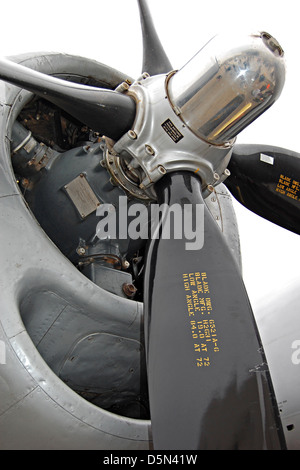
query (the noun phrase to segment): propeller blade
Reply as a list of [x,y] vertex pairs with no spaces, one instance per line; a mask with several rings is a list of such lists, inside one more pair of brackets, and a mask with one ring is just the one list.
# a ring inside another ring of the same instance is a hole
[[146,72],[152,75],[167,73],[173,69],[173,68],[163,48],[153,23],[149,8],[146,0],[138,0],[143,39],[143,68],[142,72]]
[[[167,239],[161,233],[159,239],[154,237],[149,242],[145,276],[145,329],[150,406],[154,449],[275,449],[286,448],[268,368],[249,302],[240,272],[219,228],[203,201],[200,181],[196,174],[185,172],[166,174],[156,186],[159,204],[166,204],[171,210],[177,203],[184,214],[184,236]],[[186,206],[193,207],[193,231],[197,234],[199,245],[196,250],[186,246],[191,240],[186,224],[189,212]],[[201,230],[204,237],[204,244],[201,249]],[[203,220],[200,224],[202,207]]]
[[117,141],[124,133],[130,129],[135,117],[135,103],[129,96],[110,90],[78,84],[50,76],[13,62],[4,58],[0,58],[0,79],[8,82],[30,91],[60,107],[72,116],[91,128]]
[[300,234],[300,154],[286,149],[271,146],[251,145],[240,144],[234,147],[232,156],[228,167],[232,175],[226,179],[224,183],[232,194],[240,203],[253,212],[266,219],[286,229],[295,233]]

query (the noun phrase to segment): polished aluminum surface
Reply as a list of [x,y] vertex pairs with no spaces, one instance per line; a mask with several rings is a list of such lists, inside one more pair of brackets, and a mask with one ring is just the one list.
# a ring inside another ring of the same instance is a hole
[[283,87],[285,76],[284,54],[280,45],[270,34],[263,32],[241,38],[216,36],[205,45],[182,69],[170,76],[167,85],[169,98],[174,110],[188,127],[200,138],[215,145],[219,145],[229,141],[257,117],[272,105],[279,96]]

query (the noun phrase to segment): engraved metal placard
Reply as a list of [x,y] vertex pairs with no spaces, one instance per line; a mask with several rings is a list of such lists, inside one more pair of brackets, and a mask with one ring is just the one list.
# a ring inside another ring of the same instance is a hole
[[80,175],[66,185],[64,187],[67,193],[72,201],[78,212],[81,218],[85,218],[97,209],[100,204],[100,202],[94,192],[87,180],[84,174],[80,174]]
[[164,130],[175,143],[177,143],[184,137],[179,130],[170,119],[168,119],[161,124],[161,125]]

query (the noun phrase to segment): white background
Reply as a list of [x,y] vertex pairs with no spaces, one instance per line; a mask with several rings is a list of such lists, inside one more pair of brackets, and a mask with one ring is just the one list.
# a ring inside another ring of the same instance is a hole
[[[271,1],[254,0],[246,2],[239,0],[148,0],[157,30],[174,69],[182,66],[215,34],[228,30],[232,32],[265,30],[275,36],[285,51],[287,70],[285,88],[277,103],[238,137],[238,143],[259,143],[280,146],[300,152],[299,129],[300,90],[299,75],[299,2],[295,0]],[[52,51],[69,53],[91,58],[116,68],[134,78],[140,76],[142,60],[142,44],[138,8],[135,0],[90,0],[85,2],[81,0],[53,0],[45,2],[38,0],[5,0],[1,5],[1,17],[0,40],[2,56],[35,51]],[[251,213],[237,203],[236,208],[240,228],[245,282],[254,310],[260,305],[260,300],[285,295],[287,287],[294,283],[299,287],[299,265],[300,257],[298,236],[276,226]]]

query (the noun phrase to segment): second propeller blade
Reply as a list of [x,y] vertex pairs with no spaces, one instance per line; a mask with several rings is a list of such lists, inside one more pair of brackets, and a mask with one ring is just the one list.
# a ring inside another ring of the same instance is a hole
[[248,209],[260,216],[286,229],[300,235],[300,154],[289,150],[277,147],[265,145],[249,145],[241,144],[235,146],[233,152],[229,166],[231,176],[226,179],[224,183],[235,198]]
[[75,118],[95,131],[101,132],[102,134],[117,140],[127,131],[130,129],[134,119],[136,109],[134,101],[128,96],[111,90],[93,87],[85,85],[80,85],[50,76],[18,64],[3,58],[0,61],[0,79],[4,80],[34,93],[58,106]]

